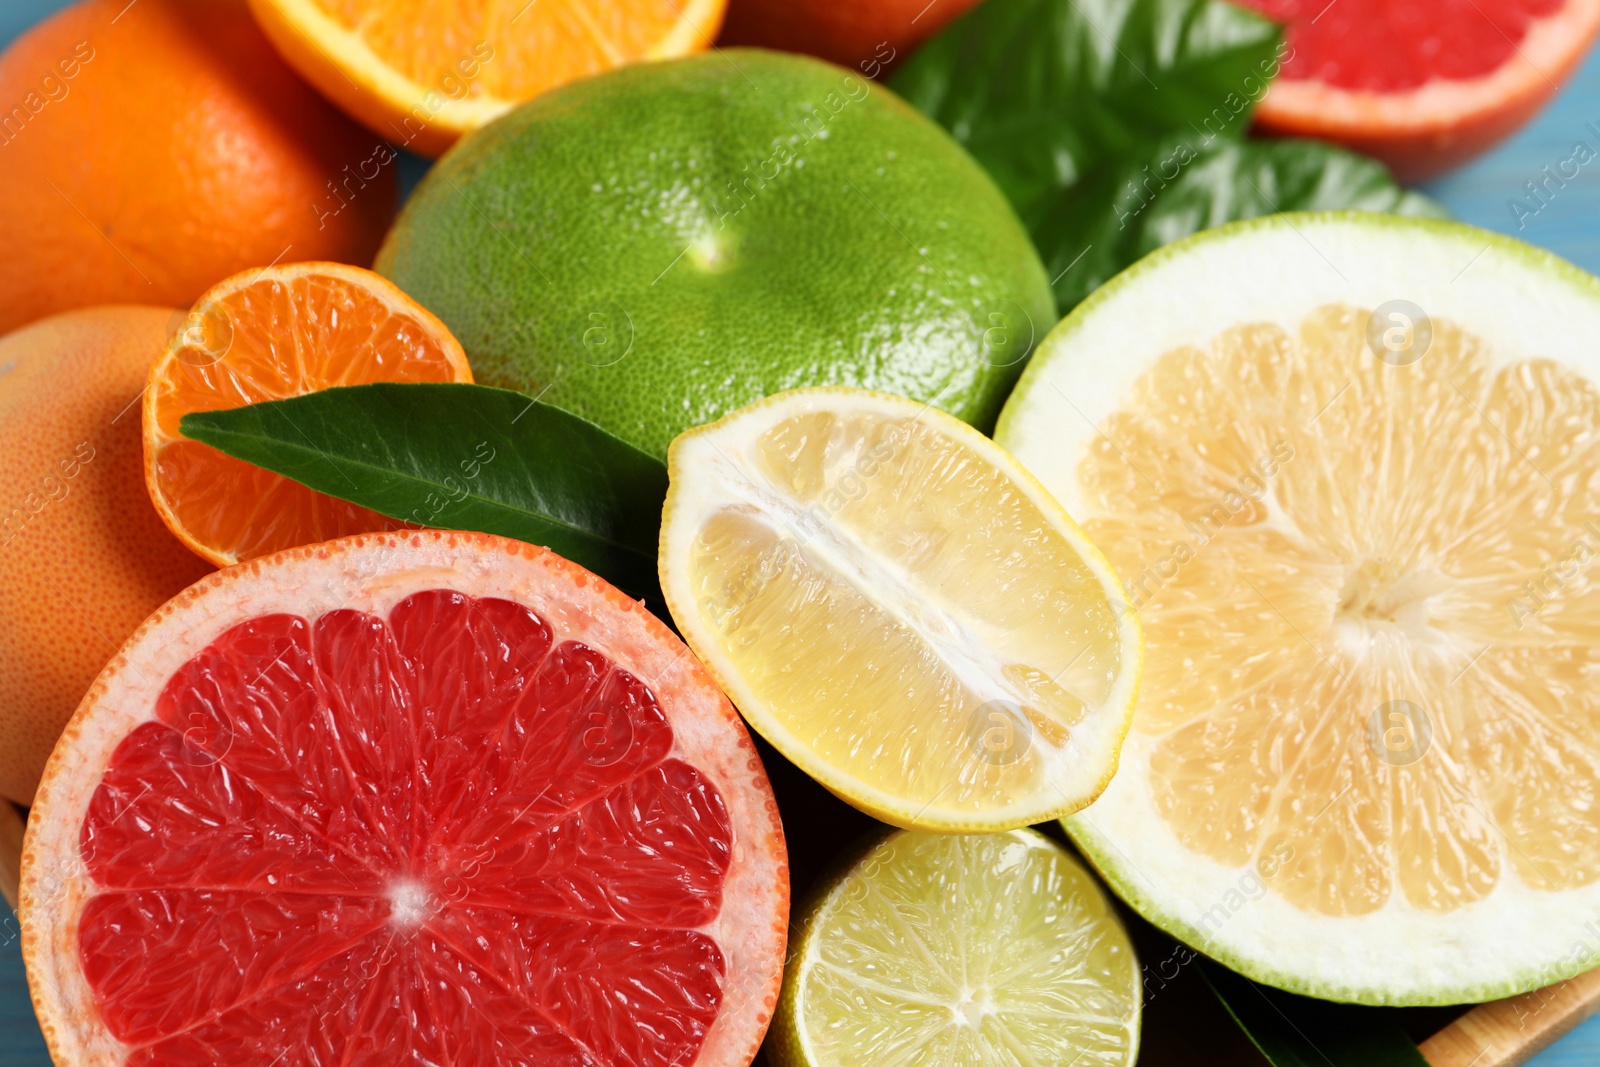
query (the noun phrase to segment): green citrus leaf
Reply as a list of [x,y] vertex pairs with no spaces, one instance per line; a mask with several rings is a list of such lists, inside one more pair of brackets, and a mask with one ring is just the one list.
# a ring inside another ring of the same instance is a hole
[[663,463],[580,418],[518,392],[475,385],[381,383],[329,389],[290,399],[186,415],[180,424],[184,435],[325,493],[418,526],[481,531],[539,544],[598,573],[632,595],[657,603],[656,559],[659,524],[668,480]]
[[1181,135],[1157,147],[1146,160],[1126,160],[1108,167],[1055,201],[1030,230],[1050,274],[1061,310],[1068,310],[1116,273],[1163,245],[1226,222],[1284,211],[1350,209],[1445,217],[1444,209],[1425,196],[1399,187],[1381,163],[1313,140],[1245,141],[1219,140],[1199,149]]
[[1011,199],[1043,258],[1062,313],[1119,271],[1158,246],[1222,222],[1283,210],[1349,208],[1441,215],[1425,198],[1401,190],[1379,164],[1311,141],[1246,142],[1242,138],[1252,111],[1287,55],[1279,27],[1254,13],[1218,0],[988,0],[947,27],[898,71],[889,84],[948,130],[979,159]]
[[1427,1067],[1427,1062],[1396,1020],[1392,1010],[1323,1001],[1262,986],[1203,958],[1199,963],[1201,972],[1219,1000],[1273,1067]]
[[893,75],[890,86],[943,126],[986,166],[1029,225],[1055,201],[1057,192],[1069,190],[1105,166],[1149,158],[1152,148],[1178,130],[1202,139],[1237,136],[1276,69],[1282,36],[1277,25],[1248,10],[1215,0],[988,0],[949,25]]

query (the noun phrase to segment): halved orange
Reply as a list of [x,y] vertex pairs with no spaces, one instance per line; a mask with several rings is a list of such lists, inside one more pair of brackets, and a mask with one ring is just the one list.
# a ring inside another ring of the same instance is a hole
[[426,0],[250,0],[250,5],[265,32],[292,66],[340,107],[392,143],[429,155],[439,155],[462,135],[485,124],[520,103],[552,88],[633,62],[677,57],[706,48],[719,31],[728,0],[506,0],[502,3],[443,4]]
[[277,551],[356,533],[394,529],[395,521],[228,456],[180,434],[182,415],[302,395],[324,388],[380,382],[472,382],[471,372],[462,348],[442,322],[381,276],[360,268],[330,263],[299,263],[249,271],[227,279],[203,294],[153,367],[143,401],[145,472],[151,499],[168,527],[192,550],[222,567]]

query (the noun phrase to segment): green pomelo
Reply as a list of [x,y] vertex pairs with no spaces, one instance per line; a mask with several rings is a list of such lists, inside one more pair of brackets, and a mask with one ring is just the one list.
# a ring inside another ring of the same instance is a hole
[[421,182],[379,254],[377,268],[442,318],[463,342],[479,381],[535,393],[658,455],[675,435],[772,393],[798,386],[840,384],[876,389],[928,402],[984,429],[989,428],[1034,343],[1055,321],[1048,278],[1013,210],[980,167],[948,135],[888,91],[857,74],[810,58],[734,48],[669,62],[632,66],[548,93],[462,141]]

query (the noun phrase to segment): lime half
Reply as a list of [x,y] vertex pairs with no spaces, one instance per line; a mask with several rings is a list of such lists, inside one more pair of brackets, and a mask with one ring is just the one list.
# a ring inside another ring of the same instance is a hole
[[1096,882],[1065,849],[1033,830],[1014,831],[965,837],[899,830],[879,840],[825,884],[804,908],[767,1054],[774,1067],[1013,1067],[1019,1064],[1127,1067],[1137,1054],[1140,1017],[1139,969],[1126,934]]

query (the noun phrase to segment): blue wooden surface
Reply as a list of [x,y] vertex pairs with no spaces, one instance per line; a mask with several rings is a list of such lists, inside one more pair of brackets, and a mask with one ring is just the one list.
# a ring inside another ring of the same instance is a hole
[[[1547,182],[1542,201],[1534,198],[1524,183],[1544,181],[1543,165],[1554,171],[1572,155],[1575,143],[1584,142],[1600,153],[1600,53],[1596,53],[1580,70],[1571,85],[1534,122],[1494,152],[1458,172],[1424,187],[1460,219],[1541,245],[1591,271],[1600,274],[1600,158],[1596,158],[1563,185]],[[51,1067],[31,1011],[20,954],[15,917],[5,911],[0,927],[0,1067]],[[1600,1020],[1598,1016],[1531,1062],[1529,1067],[1591,1067],[1600,1063]],[[60,0],[0,0],[0,45],[47,13],[65,4]],[[1514,198],[1523,202],[1521,215],[1509,203]]]

